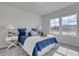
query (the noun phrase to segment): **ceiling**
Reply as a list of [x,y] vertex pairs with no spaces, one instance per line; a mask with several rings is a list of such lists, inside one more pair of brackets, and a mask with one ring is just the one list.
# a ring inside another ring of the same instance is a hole
[[[47,14],[58,10],[62,8],[66,7],[75,3],[76,2],[6,2],[2,4],[5,4],[15,7],[22,9],[26,11],[32,12],[38,14],[42,16],[42,15],[46,15]],[[1,3],[0,2],[0,4],[1,4]]]

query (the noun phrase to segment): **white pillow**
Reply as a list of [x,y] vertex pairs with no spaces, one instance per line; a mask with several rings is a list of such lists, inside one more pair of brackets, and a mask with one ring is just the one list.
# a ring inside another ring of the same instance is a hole
[[33,36],[37,35],[37,31],[31,31],[31,35]]

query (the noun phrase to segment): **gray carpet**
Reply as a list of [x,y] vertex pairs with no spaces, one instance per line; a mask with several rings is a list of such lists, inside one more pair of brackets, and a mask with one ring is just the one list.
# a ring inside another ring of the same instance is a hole
[[[61,56],[65,56],[67,55],[71,56],[69,55],[74,56],[79,56],[79,48],[77,47],[72,46],[64,44],[59,44],[59,46],[57,47],[52,48],[49,52],[44,55],[45,56],[59,56],[57,55]],[[0,56],[28,56],[28,55],[18,44],[17,47],[12,47],[8,50],[6,52],[6,48],[2,49],[0,49]],[[68,51],[67,52],[67,50],[68,50]],[[74,53],[74,51],[75,51],[75,52]]]
[[5,47],[5,49],[1,49],[0,52],[0,56],[28,56],[28,54],[19,46],[15,47],[12,47],[8,50],[7,51]]

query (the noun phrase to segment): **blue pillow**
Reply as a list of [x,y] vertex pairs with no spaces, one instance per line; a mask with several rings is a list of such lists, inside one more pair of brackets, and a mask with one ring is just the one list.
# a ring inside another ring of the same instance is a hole
[[30,29],[33,31],[37,31],[38,30],[34,28]]
[[26,28],[18,28],[19,34],[20,35],[26,35]]
[[[40,35],[40,30],[39,32],[36,28],[32,28],[31,31],[31,35]],[[36,32],[36,33],[35,34],[35,32]]]
[[19,40],[18,41],[23,45],[27,37],[28,36],[22,35],[20,37],[19,35]]

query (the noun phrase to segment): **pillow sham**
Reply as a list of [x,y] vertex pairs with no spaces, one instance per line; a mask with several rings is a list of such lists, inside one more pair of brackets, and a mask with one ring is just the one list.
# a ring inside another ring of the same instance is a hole
[[20,35],[26,35],[26,28],[18,28],[19,34]]

